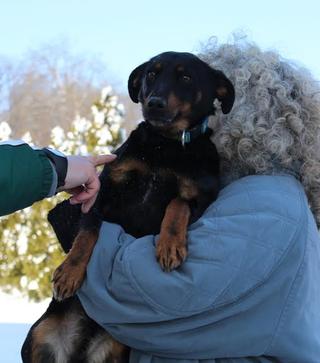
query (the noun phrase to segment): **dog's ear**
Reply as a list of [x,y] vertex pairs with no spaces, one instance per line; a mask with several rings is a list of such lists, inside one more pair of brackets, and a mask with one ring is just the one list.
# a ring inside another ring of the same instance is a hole
[[226,114],[230,112],[234,103],[235,97],[235,91],[233,85],[229,79],[225,76],[223,72],[217,70],[213,70],[213,76],[214,78],[213,83],[215,84],[216,90],[216,97],[221,103],[221,108],[223,113]]
[[138,103],[139,101],[138,97],[141,87],[142,81],[142,75],[145,69],[149,62],[145,62],[133,70],[129,77],[128,84],[128,89],[130,97],[131,98],[133,102]]

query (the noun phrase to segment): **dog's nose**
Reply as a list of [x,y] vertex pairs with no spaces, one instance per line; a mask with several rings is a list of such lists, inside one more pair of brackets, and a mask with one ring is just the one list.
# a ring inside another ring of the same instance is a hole
[[152,96],[154,97],[150,97],[147,104],[148,108],[155,109],[163,109],[165,108],[167,104],[165,100],[163,98],[159,97],[158,97]]

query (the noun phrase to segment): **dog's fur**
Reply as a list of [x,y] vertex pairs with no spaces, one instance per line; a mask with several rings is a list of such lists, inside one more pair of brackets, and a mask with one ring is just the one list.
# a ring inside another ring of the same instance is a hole
[[[55,296],[47,311],[31,329],[23,348],[23,361],[35,363],[66,362],[87,362],[96,363],[128,361],[128,349],[115,341],[85,314],[78,299],[72,296],[82,283],[88,262],[97,239],[102,220],[118,223],[129,233],[136,237],[160,233],[157,245],[156,256],[163,270],[168,271],[179,267],[187,256],[186,232],[188,224],[196,220],[216,197],[218,190],[219,159],[215,147],[209,139],[211,131],[198,132],[205,118],[215,113],[214,100],[219,99],[223,113],[229,112],[234,102],[234,88],[222,72],[213,69],[196,57],[188,53],[165,52],[138,67],[130,75],[128,86],[131,99],[142,104],[144,120],[117,151],[117,159],[105,167],[101,175],[101,189],[94,207],[87,215],[80,216],[79,207],[72,206],[65,202],[59,205],[50,213],[49,218],[62,245],[67,249],[73,245],[66,259],[53,275]],[[180,142],[183,130],[190,130],[197,137],[184,145]]]

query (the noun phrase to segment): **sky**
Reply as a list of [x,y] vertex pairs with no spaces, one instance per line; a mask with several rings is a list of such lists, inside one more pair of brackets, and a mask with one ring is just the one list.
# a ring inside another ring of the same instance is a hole
[[188,1],[174,0],[149,1],[143,0],[128,1],[120,0],[0,0],[0,55],[18,57],[28,50],[61,39],[67,40],[76,51],[95,54],[101,57],[110,71],[110,75],[124,88],[131,70],[154,55],[167,50],[196,52],[211,36],[217,36],[220,42],[226,42],[234,31],[247,34],[249,40],[255,42],[264,49],[277,49],[284,57],[293,59],[310,69],[316,77],[320,79],[319,15],[320,11],[320,2],[316,0],[295,1],[291,0],[269,0],[264,2],[252,0],[231,0],[227,1],[207,0]]

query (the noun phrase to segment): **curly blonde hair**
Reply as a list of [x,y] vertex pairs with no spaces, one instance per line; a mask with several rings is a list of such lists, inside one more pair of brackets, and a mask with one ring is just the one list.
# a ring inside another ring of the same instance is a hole
[[254,174],[270,174],[278,172],[288,172],[296,175],[303,185],[318,226],[320,226],[320,88],[319,84],[308,71],[284,59],[277,53],[273,51],[262,51],[259,47],[244,40],[236,40],[229,44],[219,45],[215,39],[209,42],[200,55],[202,59],[215,68],[223,71],[232,82],[235,88],[236,98],[232,111],[225,116],[220,112],[211,120],[214,131],[213,140],[217,147],[222,161],[222,173],[225,177],[226,184],[243,176]]

